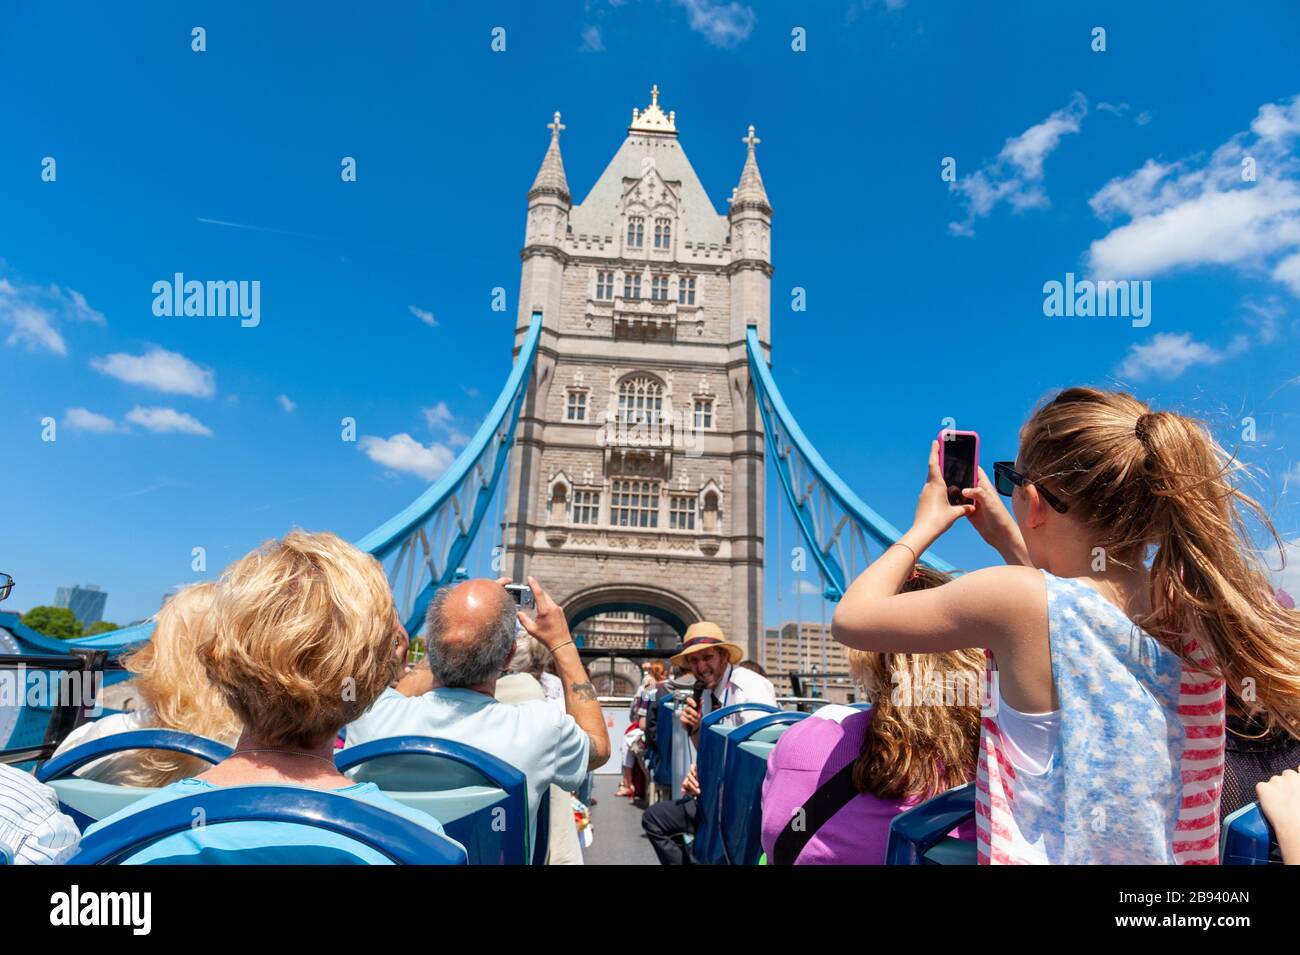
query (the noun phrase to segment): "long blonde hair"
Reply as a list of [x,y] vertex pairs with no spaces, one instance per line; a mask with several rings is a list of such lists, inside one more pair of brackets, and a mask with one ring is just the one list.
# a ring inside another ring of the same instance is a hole
[[[873,705],[871,723],[854,766],[853,777],[857,791],[886,799],[927,798],[967,782],[975,776],[980,728],[980,705],[985,656],[976,648],[928,654],[849,651],[849,668],[854,681],[863,687]],[[928,589],[950,581],[948,576],[919,564],[900,592]]]
[[[144,717],[147,726],[177,730],[234,745],[240,733],[240,723],[210,680],[196,653],[196,644],[207,635],[210,622],[209,614],[217,588],[214,583],[199,583],[180,590],[158,611],[152,640],[123,659],[123,666],[134,674],[134,681],[148,710]],[[142,750],[134,768],[127,773],[129,785],[161,787],[204,771],[208,764],[198,758],[161,750]]]
[[1285,556],[1279,536],[1261,505],[1238,488],[1234,479],[1244,469],[1218,445],[1201,422],[1174,412],[1155,412],[1130,394],[1071,387],[1038,409],[1021,431],[1021,465],[1030,481],[1042,482],[1064,499],[1109,562],[1137,568],[1155,546],[1150,566],[1150,612],[1134,622],[1184,657],[1183,636],[1192,635],[1210,653],[1229,690],[1250,714],[1264,717],[1270,729],[1283,728],[1300,737],[1300,615],[1277,601],[1247,532],[1246,516],[1257,518]]

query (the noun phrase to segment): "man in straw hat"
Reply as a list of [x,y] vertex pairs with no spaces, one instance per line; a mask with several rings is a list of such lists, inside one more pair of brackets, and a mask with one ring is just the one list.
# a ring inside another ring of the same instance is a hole
[[[686,704],[680,716],[682,722],[694,740],[698,734],[701,718],[716,710],[739,703],[761,703],[775,705],[775,691],[771,682],[756,672],[737,666],[743,655],[743,648],[727,639],[719,626],[713,622],[703,621],[691,625],[685,634],[681,651],[670,661],[676,666],[691,670],[695,676],[697,692]],[[729,725],[736,725],[763,715],[760,711],[742,711],[724,719]]]
[[[771,682],[757,672],[738,666],[743,654],[742,648],[727,639],[719,626],[711,622],[698,622],[687,630],[681,650],[671,661],[674,666],[691,670],[696,678],[695,691],[680,713],[681,723],[696,742],[702,717],[721,708],[742,703],[763,703],[775,705],[775,691]],[[693,764],[682,784],[683,796],[675,800],[656,803],[644,811],[642,819],[643,829],[661,863],[668,865],[691,864],[689,852],[677,841],[682,835],[695,832],[699,824],[698,781]],[[763,710],[740,711],[724,718],[725,722],[736,725],[764,715]]]

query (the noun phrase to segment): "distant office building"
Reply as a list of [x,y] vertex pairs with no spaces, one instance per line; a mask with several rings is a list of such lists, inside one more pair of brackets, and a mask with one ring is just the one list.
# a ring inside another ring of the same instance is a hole
[[764,640],[764,658],[762,662],[780,697],[794,694],[794,684],[790,674],[797,674],[803,696],[823,698],[836,703],[846,703],[861,699],[861,690],[853,685],[848,675],[848,649],[831,637],[829,626],[820,623],[791,621],[778,628],[766,628]]
[[73,585],[69,587],[59,587],[56,591],[55,606],[70,609],[83,627],[87,628],[102,620],[108,594],[95,585]]

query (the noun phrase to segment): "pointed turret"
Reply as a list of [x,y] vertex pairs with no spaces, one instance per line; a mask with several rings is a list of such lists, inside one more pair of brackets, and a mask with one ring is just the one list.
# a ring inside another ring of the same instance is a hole
[[746,159],[738,185],[732,194],[730,211],[734,212],[743,207],[755,208],[770,215],[772,211],[762,180],[756,160],[755,146],[761,141],[755,134],[754,126],[750,125],[748,129],[748,135],[741,140],[748,146]]
[[758,327],[760,342],[770,344],[770,282],[772,273],[770,236],[773,210],[769,202],[756,161],[755,148],[759,141],[751,124],[743,141],[747,146],[747,154],[740,180],[731,197],[727,217],[730,228],[730,243],[732,258],[729,268],[731,291],[733,341],[743,341],[749,325]]
[[557,111],[554,115],[554,120],[548,126],[552,133],[550,144],[528,195],[530,200],[539,195],[555,195],[568,204],[571,199],[559,146],[559,133],[566,128],[560,121],[562,115]]

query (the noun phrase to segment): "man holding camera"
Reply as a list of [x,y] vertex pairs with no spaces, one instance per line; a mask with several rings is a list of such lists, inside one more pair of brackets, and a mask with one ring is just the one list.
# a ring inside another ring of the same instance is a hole
[[[757,672],[738,666],[743,654],[742,647],[726,639],[719,625],[709,622],[699,622],[688,628],[681,651],[671,661],[674,666],[691,669],[696,679],[693,694],[682,707],[679,718],[697,747],[701,720],[710,713],[740,703],[761,703],[775,705],[775,690],[771,682]],[[667,865],[691,864],[691,856],[677,838],[696,832],[699,822],[700,805],[697,798],[701,790],[693,764],[682,783],[683,796],[675,800],[657,803],[644,811],[642,819],[643,829],[661,863]],[[750,710],[731,714],[722,720],[729,725],[738,725],[763,715],[762,711]]]

